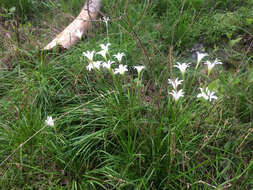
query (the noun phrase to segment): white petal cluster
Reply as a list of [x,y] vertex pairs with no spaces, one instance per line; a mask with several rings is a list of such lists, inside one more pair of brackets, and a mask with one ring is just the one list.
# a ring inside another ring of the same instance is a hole
[[181,84],[182,84],[183,80],[179,80],[178,78],[174,79],[168,79],[168,83],[172,85],[174,89],[175,90],[171,90],[173,91],[168,93],[172,95],[174,100],[177,101],[179,100],[179,98],[184,96],[184,93],[182,89],[178,90],[177,91],[177,87]]
[[102,50],[96,53],[102,56],[103,56],[104,59],[108,58],[106,57],[107,51],[106,50]]
[[93,64],[94,68],[99,69],[101,65],[102,61],[94,61]]
[[106,51],[107,53],[109,48],[109,46],[112,44],[108,43],[107,44],[103,45],[105,44],[100,44],[101,49]]
[[190,65],[190,63],[181,63],[177,62],[177,65],[174,65],[174,67],[178,68],[182,74],[184,74],[186,70]]
[[134,67],[137,71],[139,75],[141,72],[145,67],[146,66],[135,66]]
[[176,89],[177,91],[177,87],[181,84],[182,84],[183,80],[179,80],[177,77],[174,81],[174,79],[168,79],[168,83],[172,85],[175,91]]
[[107,69],[110,69],[112,64],[114,63],[114,61],[108,60],[107,62],[103,62],[101,66]]
[[125,54],[123,53],[119,53],[121,52],[118,53],[114,55],[113,56],[119,61],[117,62],[121,62],[121,61],[124,55],[125,57]]
[[106,45],[102,44],[100,44],[100,46],[102,50],[97,53],[98,54],[104,57],[104,59],[107,59],[106,55],[108,52],[109,46],[112,44],[108,43]]
[[52,116],[48,116],[46,120],[45,119],[45,124],[48,126],[53,127],[54,125],[54,119],[53,121]]
[[[89,62],[89,63],[86,67],[87,70],[90,71],[93,69],[100,69],[102,66],[102,68],[111,69],[113,63],[115,63],[115,61],[109,60],[107,58],[108,51],[111,44],[109,43],[105,44],[100,44],[101,51],[95,53],[94,49],[93,51],[89,51],[83,52],[83,56],[87,58]],[[124,65],[120,64],[118,68],[114,69],[116,70],[112,72],[115,74],[123,74],[128,70],[126,65]],[[124,53],[120,53],[120,52],[112,56],[115,57],[119,63],[123,60],[122,59],[125,55]],[[105,60],[106,61],[94,61],[94,55],[97,54],[102,55]],[[137,66],[136,68],[138,71],[139,72],[145,67],[143,66]]]
[[177,101],[178,101],[180,97],[183,97],[184,95],[184,93],[182,89],[178,90],[180,91],[172,90],[173,91],[168,93],[171,94],[176,102]]
[[215,66],[215,65],[222,64],[222,62],[221,62],[217,59],[216,58],[214,62],[207,61],[203,64],[206,64],[208,68],[209,73]]
[[200,92],[197,96],[197,98],[204,98],[206,100],[210,101],[211,103],[212,99],[218,99],[218,97],[214,95],[214,92],[211,92],[208,88],[207,86],[205,90],[204,90],[201,88],[199,88],[201,92],[201,94]]
[[120,64],[118,68],[115,69],[114,74],[124,74],[127,70],[128,72],[127,65],[124,65]]
[[93,69],[99,69],[101,67],[102,61],[93,61],[95,62],[90,62],[88,66],[86,66],[86,68],[89,72],[90,71]]
[[93,56],[94,58],[95,51],[86,51],[88,52],[83,52],[83,56],[85,56],[89,61],[93,61]]
[[92,63],[89,63],[87,67],[86,65],[86,69],[89,71],[91,71],[94,67]]
[[110,18],[105,16],[103,18],[102,16],[102,21],[107,25],[110,20]]
[[201,53],[197,52],[197,63],[201,63],[199,62],[205,57],[209,55],[206,53]]

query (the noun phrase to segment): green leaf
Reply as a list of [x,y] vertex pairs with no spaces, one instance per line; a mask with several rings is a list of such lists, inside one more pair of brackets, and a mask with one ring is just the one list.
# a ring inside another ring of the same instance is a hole
[[249,82],[253,82],[253,69],[250,69],[248,76],[248,80]]
[[229,42],[229,46],[232,47],[241,41],[242,38],[240,37],[234,40],[230,40]]
[[230,148],[232,143],[233,142],[229,141],[225,144],[224,149],[225,151],[229,151]]
[[236,85],[240,83],[241,79],[240,81],[240,77],[235,77],[231,74],[232,75],[229,75],[228,79],[229,83],[233,84],[231,85]]
[[220,81],[221,80],[217,79],[213,81],[208,85],[208,88],[212,91],[218,91],[218,89],[219,89],[221,85],[220,86]]
[[248,18],[246,19],[246,23],[249,27],[250,26],[253,24],[253,18]]

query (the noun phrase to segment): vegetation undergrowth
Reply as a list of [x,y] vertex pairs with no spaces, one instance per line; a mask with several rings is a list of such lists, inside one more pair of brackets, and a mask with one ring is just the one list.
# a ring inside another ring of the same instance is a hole
[[[1,189],[167,189],[242,189],[251,190],[253,186],[253,73],[252,62],[253,16],[250,12],[253,7],[252,0],[242,2],[238,0],[226,1],[172,0],[148,1],[103,1],[101,21],[95,22],[91,32],[69,51],[61,52],[44,52],[39,50],[53,38],[52,29],[57,33],[61,24],[67,25],[70,17],[66,13],[76,15],[83,2],[78,0],[36,1],[31,0],[21,1],[0,1],[1,6],[0,33],[1,38],[0,59],[0,185]],[[48,25],[53,19],[57,26]],[[40,19],[35,18],[35,14],[42,15]]]

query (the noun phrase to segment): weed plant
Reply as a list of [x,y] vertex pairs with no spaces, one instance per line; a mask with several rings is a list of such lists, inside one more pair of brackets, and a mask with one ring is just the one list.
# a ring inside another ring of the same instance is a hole
[[[1,67],[0,72],[0,189],[84,189],[139,189],[234,189],[251,190],[253,183],[253,154],[252,149],[253,135],[253,77],[251,47],[237,51],[235,47],[243,45],[239,42],[232,46],[225,46],[229,42],[224,34],[231,32],[229,27],[222,26],[220,19],[209,22],[219,14],[215,11],[205,12],[209,9],[228,10],[224,15],[229,14],[229,24],[244,29],[236,31],[242,36],[237,36],[233,31],[230,39],[241,37],[243,42],[243,31],[247,31],[247,39],[252,39],[251,25],[239,23],[236,11],[250,8],[250,0],[241,5],[235,0],[225,3],[218,1],[214,5],[208,1],[169,1],[103,1],[103,17],[100,23],[95,23],[92,33],[67,52],[36,52],[19,48],[20,54],[14,59],[8,69]],[[221,48],[240,55],[240,61],[229,70],[227,69],[230,59],[225,59],[217,53]],[[45,0],[51,11],[62,7],[63,13],[68,11],[66,1],[57,1],[54,5]],[[204,40],[204,48],[193,55],[187,48]],[[83,5],[81,1],[72,1],[70,10],[75,15],[76,7]],[[203,29],[204,33],[195,33],[198,26]],[[223,27],[218,29],[211,28],[215,25]],[[248,22],[252,19],[248,14]]]

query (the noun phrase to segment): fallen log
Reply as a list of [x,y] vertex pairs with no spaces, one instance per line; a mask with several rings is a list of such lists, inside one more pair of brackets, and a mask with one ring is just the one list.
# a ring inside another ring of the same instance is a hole
[[96,18],[99,12],[101,5],[101,0],[86,0],[86,1],[83,7],[78,16],[74,19],[72,23],[68,25],[65,29],[52,40],[48,45],[44,47],[44,50],[50,50],[57,46],[61,49],[68,49],[72,46],[76,44],[81,38],[83,34],[87,33],[87,32],[90,27],[92,23]]

